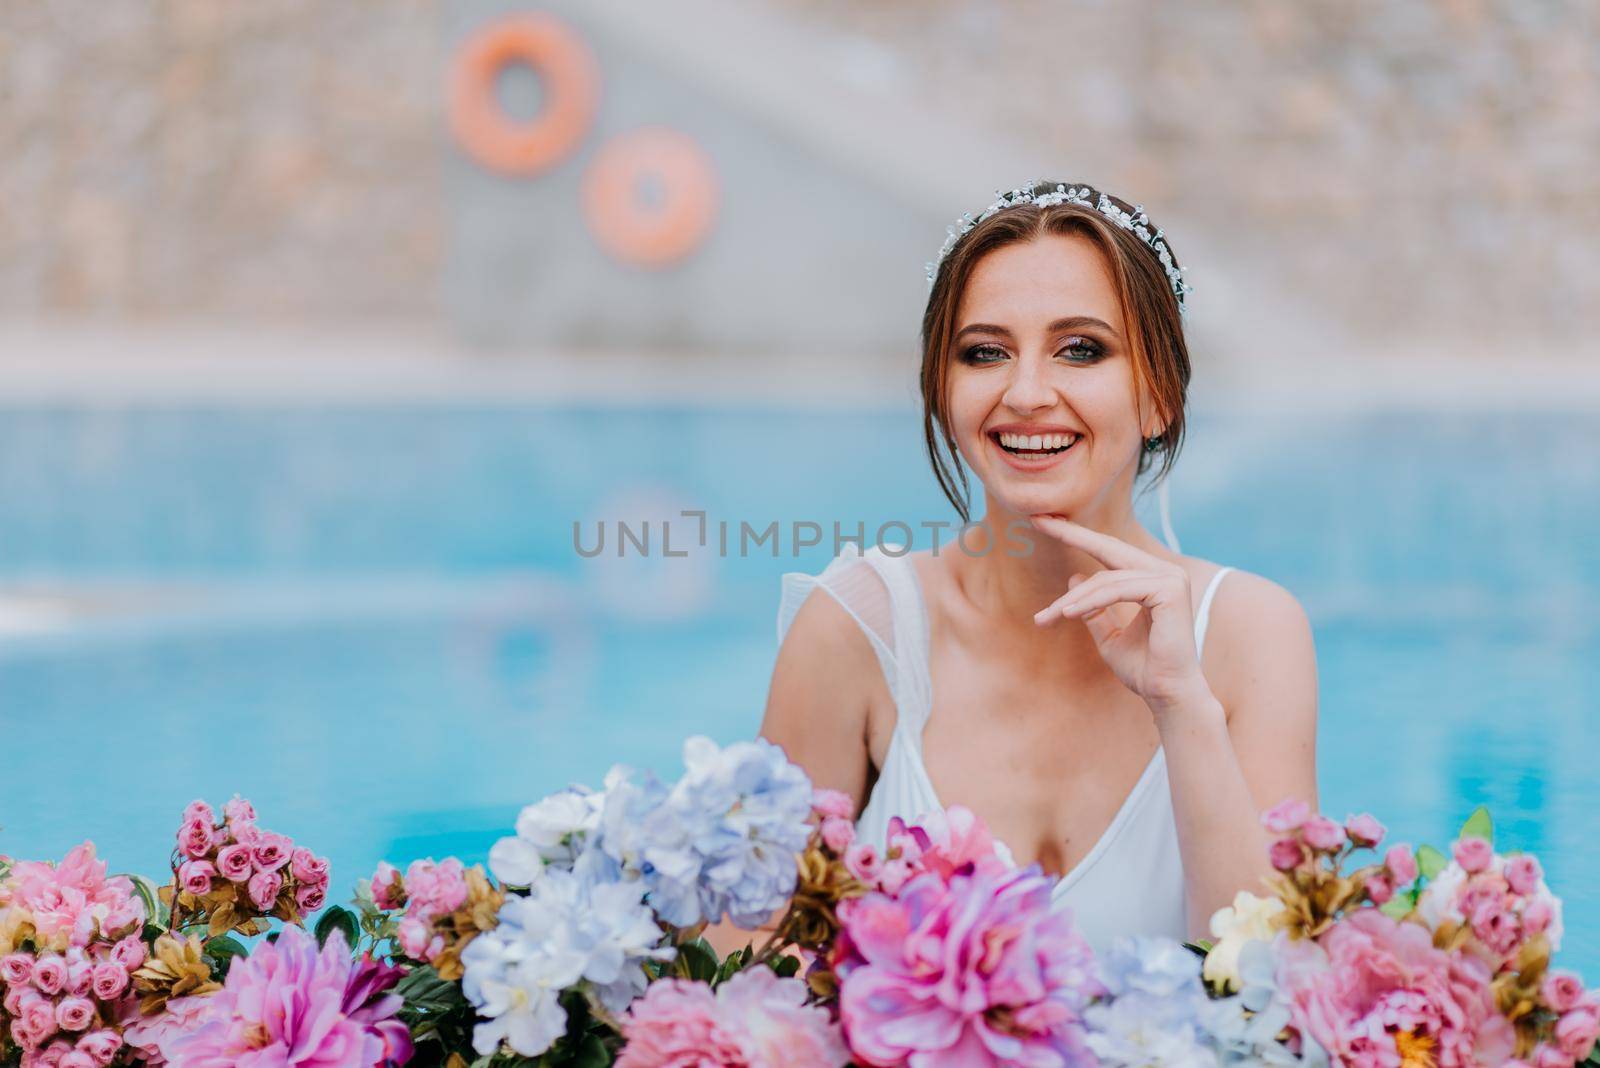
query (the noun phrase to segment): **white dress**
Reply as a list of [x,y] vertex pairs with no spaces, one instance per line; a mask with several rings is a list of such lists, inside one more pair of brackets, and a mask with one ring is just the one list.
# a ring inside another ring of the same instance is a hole
[[[804,599],[819,586],[842,605],[871,641],[896,705],[897,719],[883,768],[858,819],[858,836],[883,848],[890,816],[898,815],[909,823],[942,806],[922,760],[922,737],[931,709],[928,616],[915,566],[908,555],[889,555],[877,544],[863,551],[851,541],[818,576],[796,571],[784,574],[777,628],[780,645]],[[1159,747],[1111,822],[1089,853],[1054,886],[1053,904],[1070,909],[1076,925],[1097,952],[1104,952],[1122,934],[1164,935],[1181,940],[1188,938],[1184,879],[1164,752]],[[1203,648],[1211,601],[1220,579],[1233,567],[1224,567],[1208,582],[1195,619],[1196,654]],[[1016,864],[1009,847],[997,841],[997,852],[1009,864]]]

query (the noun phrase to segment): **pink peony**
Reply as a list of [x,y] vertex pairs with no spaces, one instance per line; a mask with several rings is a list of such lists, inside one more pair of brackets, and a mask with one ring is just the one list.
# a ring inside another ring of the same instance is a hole
[[[898,846],[913,872],[930,871],[947,880],[953,875],[973,865],[996,857],[995,843],[984,822],[965,806],[953,805],[945,810],[938,810],[924,816],[917,825],[908,826],[898,817],[891,817],[887,834],[891,849]],[[886,892],[895,892],[884,887]]]
[[86,945],[96,937],[115,938],[143,924],[144,911],[127,877],[106,878],[106,863],[96,859],[93,842],[85,842],[68,853],[59,866],[33,861],[17,862],[7,880],[8,904],[29,912],[40,942],[56,948]]
[[849,820],[853,818],[855,806],[849,795],[837,790],[826,788],[814,788],[812,806],[814,811],[823,817],[832,816]]
[[253,872],[250,846],[236,843],[225,847],[217,853],[216,864],[218,872],[229,881],[236,883],[247,882]]
[[123,1038],[127,1045],[138,1051],[141,1059],[151,1064],[165,1063],[162,1050],[175,1043],[178,1037],[196,1029],[205,1022],[209,1006],[209,997],[201,995],[169,999],[163,1012],[151,1017],[137,1017],[124,1029]]
[[839,1068],[851,1059],[838,1030],[824,1008],[807,1005],[807,987],[801,979],[780,977],[763,965],[736,973],[714,992],[706,984],[671,978],[650,985],[645,995],[631,1004],[621,1026],[626,1043],[616,1063],[619,1068],[673,1068],[706,1065],[758,1068]]
[[1016,870],[991,857],[945,879],[935,870],[915,875],[894,898],[877,892],[839,903],[842,930],[831,961],[841,983],[839,1004],[842,1023],[855,1060],[873,1066],[999,1064],[1093,1065],[1095,1061],[1085,1045],[1081,1011],[1103,988],[1096,977],[1092,952],[1064,911],[1051,911],[1051,881],[1034,866]]
[[1287,835],[1299,830],[1311,816],[1310,804],[1303,800],[1291,798],[1283,801],[1265,812],[1261,817],[1261,821],[1268,831],[1275,835]]
[[407,869],[404,882],[405,892],[411,903],[410,908],[413,913],[426,920],[455,911],[465,903],[468,891],[462,863],[458,858],[450,857],[436,864],[431,858],[414,861]]
[[1336,1058],[1355,1064],[1398,1064],[1394,1035],[1402,1031],[1433,1040],[1439,1068],[1465,1068],[1479,1063],[1499,1064],[1512,1055],[1515,1039],[1510,1023],[1497,1011],[1490,985],[1491,973],[1481,960],[1467,954],[1448,954],[1434,947],[1428,930],[1419,924],[1395,921],[1376,909],[1359,909],[1315,940],[1282,940],[1279,986],[1288,997],[1294,1026],[1316,1040]]
[[216,874],[216,868],[211,862],[204,860],[190,860],[181,865],[178,872],[178,881],[183,890],[196,896],[202,896],[211,890],[213,878]]
[[1494,859],[1492,844],[1484,839],[1476,837],[1464,837],[1455,842],[1453,848],[1454,858],[1469,875],[1487,870]]
[[313,937],[297,927],[287,926],[275,942],[259,944],[248,957],[235,957],[222,990],[205,999],[201,1018],[188,1030],[161,1038],[158,1048],[166,1060],[194,1068],[364,1068],[404,1063],[411,1055],[410,1041],[404,1025],[393,1018],[402,1000],[387,991],[400,976],[399,969],[365,960],[354,964],[342,933],[334,931],[320,952]]

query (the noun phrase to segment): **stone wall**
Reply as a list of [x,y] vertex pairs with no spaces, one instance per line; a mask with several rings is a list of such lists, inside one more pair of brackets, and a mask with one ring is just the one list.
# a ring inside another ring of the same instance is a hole
[[295,318],[416,315],[435,303],[441,240],[440,113],[442,102],[437,0],[248,0],[21,0],[0,7],[0,311],[9,314]]

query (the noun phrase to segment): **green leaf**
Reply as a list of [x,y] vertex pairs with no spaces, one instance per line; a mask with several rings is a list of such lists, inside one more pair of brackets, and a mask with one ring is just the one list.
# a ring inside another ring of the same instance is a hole
[[341,906],[335,905],[327,908],[315,923],[314,933],[320,945],[325,945],[332,932],[337,929],[342,933],[347,946],[353,951],[359,941],[360,925],[356,916],[349,910]]
[[796,957],[785,955],[772,962],[772,970],[781,977],[786,978],[794,976],[798,972],[801,961]]
[[143,876],[130,873],[125,876],[131,883],[144,908],[146,921],[159,924],[166,922],[166,917],[159,899],[159,894],[153,883]]
[[1424,844],[1416,849],[1415,856],[1419,872],[1425,879],[1433,879],[1448,866],[1449,860],[1441,851],[1429,845]]
[[569,1062],[575,1068],[608,1068],[612,1063],[612,1057],[599,1037],[592,1033],[583,1038]]
[[228,934],[206,939],[203,948],[203,953],[222,963],[227,964],[235,956],[248,956],[248,949],[240,942]]
[[1413,904],[1408,894],[1397,894],[1382,906],[1380,910],[1383,914],[1398,921],[1402,919],[1411,911]]
[[678,972],[689,979],[710,983],[716,978],[719,970],[719,960],[713,947],[703,939],[697,938],[678,947]]
[[1487,807],[1480,805],[1471,815],[1462,827],[1458,837],[1475,837],[1493,843],[1493,829],[1492,820]]

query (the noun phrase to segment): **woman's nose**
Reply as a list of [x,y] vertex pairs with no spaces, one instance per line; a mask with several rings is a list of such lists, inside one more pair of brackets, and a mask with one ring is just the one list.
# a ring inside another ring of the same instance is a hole
[[1038,361],[1022,358],[1012,364],[1011,377],[1002,398],[1003,403],[1014,410],[1023,413],[1054,405],[1055,395]]

